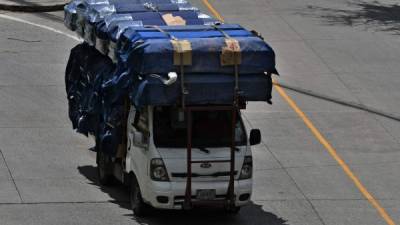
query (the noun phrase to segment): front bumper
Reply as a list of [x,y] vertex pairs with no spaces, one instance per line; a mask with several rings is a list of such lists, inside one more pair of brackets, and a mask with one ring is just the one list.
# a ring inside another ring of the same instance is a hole
[[[147,183],[146,187],[142,188],[142,196],[145,202],[151,205],[156,208],[167,209],[182,209],[182,205],[185,199],[186,181],[182,180],[183,181],[163,182],[159,182],[151,181]],[[222,200],[226,198],[228,187],[228,181],[192,181],[192,201],[196,201],[196,196],[197,190],[206,189],[216,189],[216,194],[217,200]],[[247,204],[250,200],[251,195],[252,191],[252,179],[245,180],[235,180],[234,184],[235,187],[234,191],[236,198],[235,202],[235,206],[242,206]],[[160,202],[160,197],[165,200],[165,199],[169,200],[167,202]],[[248,195],[248,197],[244,199],[244,195]]]

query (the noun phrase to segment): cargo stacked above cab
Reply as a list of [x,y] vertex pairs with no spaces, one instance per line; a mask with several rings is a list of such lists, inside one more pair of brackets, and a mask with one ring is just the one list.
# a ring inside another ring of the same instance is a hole
[[145,106],[232,105],[237,94],[241,101],[263,101],[270,102],[272,85],[271,74],[276,73],[274,50],[255,32],[249,31],[237,24],[224,24],[201,12],[184,0],[75,0],[65,7],[65,25],[83,38],[84,42],[73,49],[69,61],[66,74],[66,84],[69,103],[70,117],[75,129],[84,134],[94,134],[101,142],[114,147],[121,141],[116,137],[122,132],[126,106],[131,104],[139,109]]

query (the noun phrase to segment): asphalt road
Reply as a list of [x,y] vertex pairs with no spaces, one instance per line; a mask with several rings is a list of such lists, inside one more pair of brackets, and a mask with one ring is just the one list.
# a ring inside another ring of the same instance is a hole
[[[249,126],[262,129],[263,143],[255,148],[255,184],[252,204],[245,208],[235,217],[227,216],[219,211],[204,210],[187,213],[172,211],[155,212],[153,217],[145,219],[135,218],[129,209],[127,192],[123,187],[103,188],[96,184],[95,155],[87,150],[93,141],[73,132],[68,119],[63,77],[69,50],[79,42],[70,37],[44,28],[11,20],[3,15],[26,20],[71,34],[62,25],[62,13],[22,14],[1,12],[0,17],[0,225],[46,224],[175,224],[334,225],[375,225],[400,224],[400,122],[290,91],[286,92],[304,114],[300,116],[280,93],[274,90],[273,106],[263,103],[250,104],[245,114]],[[229,22],[239,23],[260,32],[276,51],[278,67],[281,74],[276,80],[344,100],[361,103],[400,116],[400,31],[399,10],[394,1],[386,1],[308,0],[209,0],[215,9]],[[323,135],[336,154],[343,160],[341,165],[304,123],[304,116],[308,117],[313,126]],[[343,162],[361,184],[361,189],[343,168]],[[202,0],[192,0],[195,5],[207,10]],[[366,200],[365,191],[371,194],[372,199]]]

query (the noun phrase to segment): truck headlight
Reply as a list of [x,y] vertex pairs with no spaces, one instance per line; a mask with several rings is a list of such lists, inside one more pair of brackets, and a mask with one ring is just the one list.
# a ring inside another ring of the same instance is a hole
[[252,156],[245,156],[244,161],[239,178],[241,180],[246,179],[250,179],[252,176],[253,164],[252,160]]
[[152,159],[150,163],[150,176],[152,180],[157,181],[169,181],[169,179],[167,171],[164,163],[162,159],[158,158],[154,158],[156,159]]

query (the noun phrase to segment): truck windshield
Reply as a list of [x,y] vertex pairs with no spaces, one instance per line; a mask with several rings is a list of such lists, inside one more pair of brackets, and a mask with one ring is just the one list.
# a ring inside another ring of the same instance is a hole
[[[192,147],[231,147],[231,129],[232,119],[231,121],[232,111],[194,111],[192,114]],[[155,107],[154,114],[154,142],[157,147],[176,148],[186,148],[187,144],[187,122],[185,113],[174,107]],[[246,137],[244,127],[238,114],[235,132],[235,138],[236,146],[241,146],[246,145]]]

